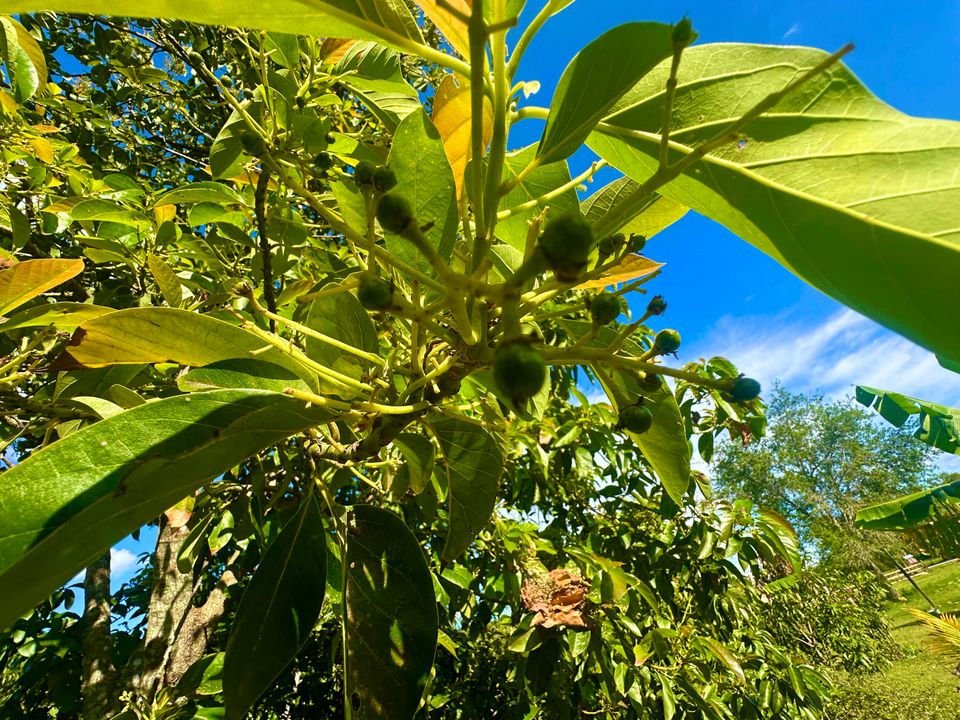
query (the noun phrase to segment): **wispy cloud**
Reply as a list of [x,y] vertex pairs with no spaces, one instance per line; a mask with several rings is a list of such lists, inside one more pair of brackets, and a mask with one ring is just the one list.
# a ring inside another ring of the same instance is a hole
[[934,355],[851,310],[843,309],[814,325],[791,311],[772,316],[724,317],[693,350],[702,355],[726,355],[747,374],[757,378],[766,388],[778,381],[793,391],[808,392],[819,391],[832,398],[850,397],[856,384],[892,390],[949,405],[960,405],[960,376],[941,367]]
[[[704,339],[691,348],[691,355],[707,357],[721,355],[728,357],[746,374],[756,378],[768,390],[777,381],[793,392],[820,392],[832,399],[851,398],[856,384],[894,391],[954,407],[960,406],[960,375],[942,368],[933,354],[851,310],[843,308],[819,323],[800,317],[796,309],[771,316],[723,317]],[[936,464],[941,471],[960,472],[960,457],[937,453]]]
[[795,23],[783,34],[783,38],[785,39],[797,34],[801,31],[801,26],[799,23]]
[[129,550],[122,548],[120,549],[114,548],[110,550],[111,558],[111,574],[116,577],[126,575],[137,566],[137,556]]

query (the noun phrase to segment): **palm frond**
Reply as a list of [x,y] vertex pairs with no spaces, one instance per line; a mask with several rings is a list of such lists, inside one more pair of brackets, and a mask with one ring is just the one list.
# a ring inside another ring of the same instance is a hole
[[925,643],[931,652],[944,656],[960,664],[960,619],[952,615],[945,614],[938,617],[926,612],[910,608],[906,610],[914,617],[920,620],[926,626],[930,633],[927,638]]

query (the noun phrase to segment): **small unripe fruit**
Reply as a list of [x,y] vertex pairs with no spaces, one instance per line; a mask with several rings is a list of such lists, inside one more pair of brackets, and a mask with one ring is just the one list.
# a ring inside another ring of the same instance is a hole
[[618,233],[606,237],[600,240],[598,244],[598,253],[602,256],[606,257],[614,254],[623,246],[626,241],[625,237],[622,233]]
[[397,193],[386,193],[379,199],[376,210],[376,217],[383,229],[394,234],[401,234],[408,230],[415,220],[414,211],[409,201],[403,196]]
[[662,295],[655,295],[648,304],[647,309],[648,316],[659,316],[663,314],[667,308],[667,304]]
[[625,407],[619,412],[619,427],[635,434],[642,434],[648,431],[653,423],[653,415],[650,409],[643,405],[638,404]]
[[644,235],[631,234],[630,239],[630,252],[637,254],[642,253],[645,247],[647,239]]
[[333,158],[327,152],[321,152],[316,155],[313,160],[315,167],[319,172],[324,173],[332,168],[334,164]]
[[747,402],[755,399],[761,394],[761,385],[757,380],[740,375],[734,382],[730,392],[731,397],[738,402]]
[[539,240],[540,249],[550,268],[561,282],[573,282],[577,280],[586,266],[595,242],[591,226],[582,216],[575,212],[563,215],[549,221]]
[[495,352],[493,370],[494,380],[500,391],[516,405],[520,405],[537,394],[543,386],[547,375],[546,363],[540,353],[528,343],[524,341],[516,341],[500,345]]
[[336,137],[331,133],[327,133],[325,137],[325,140],[328,145],[332,144],[336,141]]
[[244,152],[252,156],[258,157],[264,154],[267,148],[264,139],[260,134],[250,130],[245,130],[239,135],[239,139]]
[[397,185],[397,179],[393,170],[385,166],[379,166],[374,172],[372,181],[374,189],[378,192],[383,193],[388,191]]
[[365,187],[372,186],[377,166],[373,163],[365,160],[359,162],[355,167],[353,175],[354,181],[358,187]]
[[655,348],[662,353],[674,353],[679,349],[681,342],[680,333],[672,329],[667,329],[659,332],[656,337],[655,342]]
[[621,307],[619,297],[611,293],[603,292],[594,297],[590,304],[590,311],[593,322],[598,325],[606,325],[614,321],[621,314]]
[[360,278],[357,295],[361,305],[367,310],[376,312],[389,309],[393,302],[393,284],[377,275],[365,274]]

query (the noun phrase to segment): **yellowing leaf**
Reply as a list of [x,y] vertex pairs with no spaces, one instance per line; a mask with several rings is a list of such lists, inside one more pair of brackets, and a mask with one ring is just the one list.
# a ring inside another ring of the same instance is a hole
[[156,224],[159,225],[167,221],[173,220],[176,214],[176,206],[171,204],[164,204],[153,207],[153,211]]
[[35,259],[18,263],[12,267],[0,272],[0,315],[4,315],[31,299],[79,274],[84,269],[83,261],[78,259]]
[[61,129],[53,125],[45,124],[36,124],[31,126],[33,130],[45,134],[50,134],[59,132]]
[[52,144],[45,138],[38,137],[29,139],[29,142],[37,159],[46,164],[52,163],[54,158]]
[[[432,120],[442,138],[446,154],[454,175],[458,198],[462,195],[466,168],[471,152],[471,100],[469,83],[461,76],[447,75],[441,82],[435,95]],[[492,105],[485,97],[483,119],[483,140],[485,145],[489,142],[492,132]]]
[[[439,6],[437,0],[416,0],[417,4],[442,33],[453,48],[464,58],[469,58],[470,51],[467,24],[447,10]],[[472,0],[448,0],[447,4],[465,15],[469,15],[472,11]]]
[[326,38],[321,45],[320,54],[324,64],[335,64],[340,61],[350,47],[357,42],[356,40],[341,38]]
[[654,273],[664,266],[663,262],[659,263],[637,254],[628,254],[618,265],[608,270],[601,277],[581,284],[576,289],[597,289],[620,283],[627,282]]

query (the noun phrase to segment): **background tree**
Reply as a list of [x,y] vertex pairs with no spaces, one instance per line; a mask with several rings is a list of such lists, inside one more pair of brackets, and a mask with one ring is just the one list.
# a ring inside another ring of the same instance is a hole
[[719,492],[728,497],[749,497],[758,504],[778,510],[795,526],[806,550],[829,563],[854,567],[891,566],[890,553],[899,554],[904,547],[897,537],[865,533],[855,525],[857,510],[877,500],[917,490],[931,482],[931,452],[908,434],[874,421],[868,413],[844,401],[829,402],[820,396],[795,395],[779,387],[769,400],[767,434],[748,443],[732,440],[720,444],[714,460],[712,480]]

